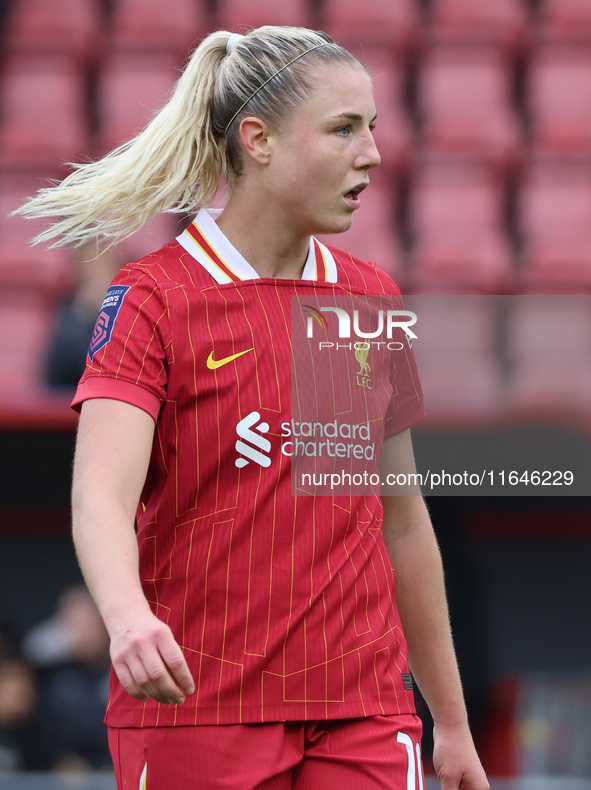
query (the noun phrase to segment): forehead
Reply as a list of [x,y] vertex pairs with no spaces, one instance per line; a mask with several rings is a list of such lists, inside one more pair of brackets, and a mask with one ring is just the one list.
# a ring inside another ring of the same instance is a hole
[[371,79],[365,70],[360,67],[344,66],[321,66],[306,74],[306,80],[310,86],[310,91],[300,110],[304,113],[317,119],[330,118],[343,114],[357,114],[371,118],[375,115],[375,106]]

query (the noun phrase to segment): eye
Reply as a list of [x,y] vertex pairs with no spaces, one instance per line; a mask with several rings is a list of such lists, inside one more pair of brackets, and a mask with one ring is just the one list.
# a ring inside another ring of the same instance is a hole
[[[351,125],[347,125],[341,127],[336,130],[338,135],[345,136],[351,131]],[[344,132],[346,134],[341,134]]]
[[373,124],[372,122],[369,126],[370,131],[374,132],[373,131],[375,130],[376,126],[375,121]]

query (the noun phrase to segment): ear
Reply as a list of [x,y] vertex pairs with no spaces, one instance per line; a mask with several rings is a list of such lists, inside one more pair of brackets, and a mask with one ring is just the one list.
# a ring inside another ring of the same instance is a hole
[[257,162],[261,166],[267,165],[271,159],[270,131],[268,125],[262,120],[254,116],[245,118],[240,122],[239,132],[242,144],[247,155]]

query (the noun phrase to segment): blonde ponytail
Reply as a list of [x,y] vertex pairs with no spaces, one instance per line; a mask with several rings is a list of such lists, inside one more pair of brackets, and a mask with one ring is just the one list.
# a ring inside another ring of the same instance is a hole
[[[289,109],[303,101],[309,89],[305,76],[312,60],[330,63],[337,61],[362,68],[352,55],[334,43],[326,34],[299,28],[264,26],[240,37],[227,31],[218,31],[205,38],[193,53],[168,102],[137,136],[98,161],[72,165],[74,171],[59,184],[42,190],[15,212],[29,218],[61,218],[33,239],[33,243],[52,241],[52,248],[69,244],[79,246],[98,236],[110,240],[110,247],[137,230],[148,220],[160,212],[191,213],[213,200],[223,168],[230,183],[241,173],[241,147],[238,130],[240,120],[246,112],[278,125]],[[299,61],[286,69],[292,59]]]

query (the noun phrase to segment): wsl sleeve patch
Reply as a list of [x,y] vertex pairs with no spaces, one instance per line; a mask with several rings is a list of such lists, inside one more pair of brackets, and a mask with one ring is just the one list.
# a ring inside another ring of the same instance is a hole
[[131,286],[114,285],[109,288],[101,306],[90,344],[88,352],[89,359],[92,361],[94,355],[110,341],[117,316],[122,305],[125,295]]

